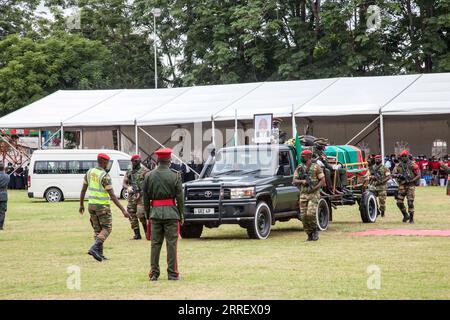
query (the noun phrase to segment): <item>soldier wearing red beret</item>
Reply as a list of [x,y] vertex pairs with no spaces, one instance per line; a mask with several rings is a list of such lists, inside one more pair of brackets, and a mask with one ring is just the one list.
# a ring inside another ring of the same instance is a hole
[[146,215],[148,220],[151,243],[151,269],[149,273],[149,277],[150,281],[156,281],[159,277],[160,273],[159,262],[160,252],[164,239],[166,240],[167,252],[167,271],[169,280],[179,280],[178,264],[177,259],[177,245],[180,227],[184,222],[184,202],[181,176],[176,172],[169,168],[172,150],[165,148],[155,152],[158,164],[157,168],[148,173],[144,180],[143,191],[143,197]]
[[316,215],[317,206],[320,198],[320,190],[325,184],[325,176],[321,167],[317,164],[312,162],[313,151],[305,150],[301,152],[301,163],[295,171],[293,179],[293,184],[298,186],[300,189],[300,195],[299,202],[300,212],[304,229],[308,236],[307,241],[317,241],[319,238]]
[[131,228],[135,234],[132,240],[139,240],[142,238],[140,232],[139,221],[142,225],[145,233],[147,222],[145,216],[145,210],[142,198],[142,188],[145,176],[148,172],[148,169],[141,165],[141,159],[140,155],[136,154],[131,157],[132,166],[133,167],[126,172],[123,182],[123,188],[127,190],[128,194],[128,201],[127,210],[130,216],[130,220]]
[[84,212],[84,201],[87,190],[89,192],[88,211],[89,211],[91,224],[94,230],[94,236],[95,242],[87,253],[92,256],[98,261],[102,261],[107,259],[103,254],[103,245],[110,234],[112,230],[112,216],[110,208],[111,199],[117,207],[121,210],[125,218],[129,218],[128,213],[118,200],[114,193],[110,176],[108,174],[110,161],[110,157],[103,153],[99,153],[97,159],[98,165],[94,168],[89,169],[84,178],[84,181],[80,196],[80,205],[79,212],[82,216]]
[[[393,175],[397,180],[399,184],[398,193],[396,197],[398,207],[401,211],[403,216],[403,222],[407,222],[414,223],[414,210],[415,188],[416,183],[420,178],[420,171],[418,165],[413,161],[409,159],[409,150],[403,150],[399,155],[400,159],[400,163],[395,167],[393,171]],[[404,204],[404,200],[405,196],[407,199],[408,210],[407,212]]]

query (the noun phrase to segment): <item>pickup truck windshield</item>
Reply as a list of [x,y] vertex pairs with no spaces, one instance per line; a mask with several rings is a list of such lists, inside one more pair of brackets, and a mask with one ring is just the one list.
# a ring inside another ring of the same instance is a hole
[[261,176],[270,176],[274,174],[278,159],[274,156],[276,153],[269,149],[225,149],[219,151],[216,155],[213,167],[209,176],[236,175],[251,173],[256,173]]

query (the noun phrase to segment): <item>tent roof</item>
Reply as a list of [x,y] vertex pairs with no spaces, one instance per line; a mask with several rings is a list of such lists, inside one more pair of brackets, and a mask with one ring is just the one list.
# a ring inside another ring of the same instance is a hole
[[341,78],[315,98],[299,108],[296,113],[297,116],[328,116],[351,115],[358,115],[379,114],[380,108],[384,106],[421,75],[404,75],[402,76],[386,76]]
[[367,77],[251,83],[162,89],[84,90],[72,90],[58,91],[25,107],[0,118],[0,128],[41,128],[63,126],[94,126],[133,125],[135,121],[140,125],[163,125],[209,121],[213,115],[217,121],[233,119],[236,110],[239,119],[252,119],[254,114],[271,113],[279,117],[289,117],[294,107],[296,116],[329,116],[374,115],[382,111],[384,115],[450,114],[450,73],[437,74]]
[[0,127],[5,128],[35,128],[56,127],[61,125],[66,119],[86,110],[110,98],[119,92],[119,90],[68,90],[62,91],[60,90],[41,99],[27,106],[17,110],[1,118],[0,119]]
[[172,89],[144,89],[120,90],[120,92],[103,103],[101,103],[90,109],[67,119],[64,123],[65,126],[94,126],[117,125],[130,125],[134,124],[135,119],[152,112],[188,90],[191,88],[174,88]]
[[414,115],[437,114],[450,114],[450,73],[441,73],[439,74],[425,74],[421,76],[408,88],[399,95],[390,103],[382,109],[383,114],[390,115]]
[[193,87],[178,97],[163,105],[159,108],[137,119],[138,125],[160,125],[169,124],[190,123],[204,121],[210,121],[212,115],[229,106],[243,96],[260,86],[263,83],[247,83],[243,84],[202,86]]
[[291,116],[292,110],[296,110],[300,106],[317,95],[337,80],[337,78],[333,79],[304,80],[294,81],[264,82],[254,90],[250,92],[226,108],[214,115],[215,119],[220,120],[229,120],[234,119],[236,109],[238,119],[252,119],[255,114],[268,113],[272,113],[277,117],[287,117]]

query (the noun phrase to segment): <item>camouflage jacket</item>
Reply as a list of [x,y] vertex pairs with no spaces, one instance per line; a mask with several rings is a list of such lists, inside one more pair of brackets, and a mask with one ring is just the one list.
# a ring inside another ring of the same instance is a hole
[[[184,220],[184,200],[181,176],[179,173],[172,170],[167,165],[159,165],[157,168],[149,172],[144,179],[143,190],[143,198],[146,215],[146,217],[151,219],[172,220]],[[164,199],[176,199],[176,206],[163,206],[151,207],[150,200],[161,200]]]
[[[395,167],[393,170],[393,174],[400,175],[405,175],[410,180],[411,180],[419,173],[419,169],[418,164],[412,161],[408,161],[407,163],[401,162],[397,165]],[[400,185],[404,185],[408,183],[403,179],[397,179]],[[414,183],[409,183],[410,185],[414,185]]]
[[324,151],[322,150],[316,149],[318,148],[314,146],[313,149],[313,154],[312,158],[314,161],[315,163],[318,159],[319,160],[324,164],[324,167],[330,170],[333,170],[333,167],[329,164],[328,159]]
[[142,166],[136,170],[132,169],[128,170],[126,174],[128,185],[133,187],[134,191],[134,193],[140,193],[142,190],[143,184],[145,177],[149,170]]
[[[303,193],[309,193],[309,189],[316,186],[320,180],[324,177],[324,174],[322,169],[318,164],[314,163],[312,163],[308,169],[304,164],[300,164],[297,168],[294,173],[294,176],[296,179],[305,180],[305,177],[308,177],[310,181],[310,185],[309,186],[305,185],[301,185],[299,186],[301,195]],[[320,193],[320,190],[315,191]]]
[[374,164],[369,168],[370,174],[370,175],[375,177],[377,179],[373,179],[370,181],[370,185],[376,187],[381,187],[386,185],[386,183],[379,183],[382,181],[388,176],[390,176],[390,170],[387,168],[382,164],[378,165]]

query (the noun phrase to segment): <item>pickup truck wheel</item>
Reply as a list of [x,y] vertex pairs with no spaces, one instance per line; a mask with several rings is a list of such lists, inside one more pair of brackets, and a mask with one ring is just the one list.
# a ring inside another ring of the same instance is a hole
[[180,227],[180,234],[182,238],[187,238],[185,239],[194,238],[200,238],[203,230],[203,225],[199,224],[193,224],[189,225],[184,225]]
[[318,203],[316,211],[316,217],[317,225],[320,231],[325,231],[328,227],[328,226],[330,219],[330,207],[329,207],[327,202],[325,199],[321,198]]
[[258,202],[254,218],[251,224],[247,228],[247,233],[250,239],[258,239],[262,240],[267,239],[270,233],[272,221],[272,216],[270,207],[264,202]]
[[374,193],[370,191],[365,191],[367,192],[364,192],[361,198],[360,211],[361,218],[364,223],[373,223],[376,221],[378,212],[378,206],[376,197]]

